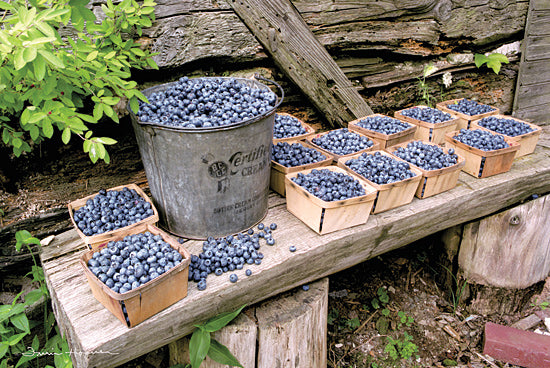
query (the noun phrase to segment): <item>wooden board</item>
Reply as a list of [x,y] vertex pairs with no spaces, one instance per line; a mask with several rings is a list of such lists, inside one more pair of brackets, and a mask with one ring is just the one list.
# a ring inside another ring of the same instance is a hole
[[[366,224],[320,236],[287,211],[284,199],[278,195],[270,195],[270,207],[264,223],[276,222],[279,228],[274,232],[275,246],[261,246],[265,257],[262,264],[255,267],[253,276],[247,278],[239,273],[239,282],[232,284],[224,277],[209,276],[207,290],[198,292],[195,282],[191,282],[187,297],[131,329],[124,326],[94,298],[78,263],[83,246],[74,229],[56,238],[43,252],[41,258],[57,321],[68,340],[72,351],[79,351],[74,357],[75,367],[114,367],[185,336],[193,330],[193,325],[204,321],[222,312],[232,311],[244,304],[253,304],[303,284],[337,272],[379,255],[398,248],[441,230],[488,215],[523,200],[534,193],[550,192],[550,149],[539,145],[533,154],[517,159],[509,172],[479,180],[461,172],[458,184],[454,189],[423,200],[415,199],[409,204],[396,209],[370,216]],[[186,244],[191,254],[197,254],[203,242],[191,241]],[[297,252],[289,252],[289,245],[296,246]]]
[[324,47],[313,34],[308,26],[289,0],[273,0],[268,2],[260,0],[239,0],[230,3],[234,10],[269,53],[282,72],[286,74],[301,90],[330,123],[336,126],[344,126],[347,122],[372,113],[370,108]]

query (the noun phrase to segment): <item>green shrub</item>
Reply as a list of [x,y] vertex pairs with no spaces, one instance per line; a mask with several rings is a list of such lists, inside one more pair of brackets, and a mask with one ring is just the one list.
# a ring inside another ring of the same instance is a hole
[[[33,145],[53,136],[57,130],[66,145],[74,134],[83,140],[83,148],[94,164],[99,158],[109,162],[109,156],[104,146],[116,143],[112,138],[94,137],[87,124],[94,124],[104,117],[118,123],[118,117],[113,108],[124,96],[137,109],[139,99],[146,101],[135,81],[129,80],[132,68],[158,68],[149,51],[142,50],[134,39],[134,35],[141,36],[143,27],[150,27],[154,18],[154,0],[145,0],[140,4],[134,0],[124,0],[116,5],[110,0],[101,5],[102,15],[98,17],[86,6],[89,0],[12,0],[0,2],[0,126],[3,143],[12,147],[16,156],[30,151]],[[62,37],[59,30],[70,25],[66,33],[74,29],[75,33]]]

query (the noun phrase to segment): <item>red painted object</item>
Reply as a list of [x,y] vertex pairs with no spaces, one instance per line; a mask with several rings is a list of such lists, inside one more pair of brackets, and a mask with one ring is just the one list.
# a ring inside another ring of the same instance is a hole
[[541,335],[533,332],[521,330],[489,322],[485,324],[484,345],[484,353],[498,360],[525,367],[532,368],[550,368],[550,336]]

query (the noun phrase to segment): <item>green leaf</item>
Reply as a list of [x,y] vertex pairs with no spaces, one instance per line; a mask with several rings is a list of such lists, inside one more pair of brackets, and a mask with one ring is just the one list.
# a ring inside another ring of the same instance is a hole
[[93,111],[93,116],[95,120],[99,120],[103,115],[103,107],[104,105],[100,103],[95,105]]
[[28,334],[30,333],[29,322],[27,317],[24,312],[11,317],[10,322],[17,328],[22,331],[23,331]]
[[20,333],[10,336],[7,340],[7,344],[11,346],[14,346],[20,341],[27,335],[29,334],[25,333]]
[[110,162],[110,157],[107,151],[105,151],[105,154],[103,159],[106,164],[109,164]]
[[[0,359],[1,359],[5,356],[9,349],[9,345],[3,341],[0,344]],[[7,360],[4,361],[7,362]]]
[[45,137],[50,138],[52,137],[54,132],[53,127],[50,121],[48,120],[46,120],[42,122],[42,131]]
[[227,347],[223,345],[216,340],[212,338],[210,342],[210,347],[207,355],[212,359],[217,362],[221,364],[239,367],[244,368],[239,362],[232,354]]
[[116,51],[112,51],[108,53],[103,57],[103,58],[107,60],[110,59],[116,55]]
[[31,40],[25,41],[21,44],[25,47],[29,47],[27,46],[42,44],[52,42],[56,40],[56,38],[51,36],[49,37],[40,37],[31,39]]
[[33,114],[28,121],[29,124],[34,124],[40,121],[48,116],[46,113],[42,112],[38,112],[34,114]]
[[99,157],[98,153],[99,153],[96,143],[92,143],[90,146],[89,153],[90,160],[95,164],[98,161]]
[[131,98],[129,102],[130,102],[130,109],[135,113],[137,113],[139,110],[139,103],[138,99],[133,97],[134,98]]
[[54,37],[55,33],[55,31],[48,23],[44,22],[36,22],[35,25],[45,36],[50,37]]
[[96,59],[98,54],[98,52],[99,51],[95,50],[91,52],[87,55],[86,60],[87,61],[91,61]]
[[25,305],[31,305],[38,301],[43,295],[42,291],[38,289],[37,289],[29,291],[27,294],[26,293],[24,298],[25,300]]
[[189,342],[190,358],[191,364],[193,368],[198,368],[206,357],[210,347],[210,333],[204,330],[197,328],[193,333]]
[[11,135],[9,134],[9,130],[6,128],[4,128],[2,133],[2,137],[4,144],[8,144],[9,140],[10,142]]
[[487,57],[485,55],[481,54],[475,54],[474,57],[474,61],[477,68],[480,68],[484,63],[488,61]]
[[99,138],[95,138],[95,141],[99,143],[110,145],[116,144],[117,142],[117,141],[111,138],[107,137],[101,137]]
[[14,65],[16,70],[19,70],[23,68],[26,64],[26,62],[24,56],[24,49],[17,49],[16,53],[15,51],[14,61]]
[[40,132],[37,126],[34,125],[30,127],[29,131],[31,138],[33,141],[37,141],[40,135]]
[[23,57],[26,63],[30,63],[31,62],[36,58],[37,54],[37,49],[33,47],[25,47],[23,53]]
[[503,54],[499,53],[492,53],[487,56],[488,60],[493,60],[500,63],[509,63],[508,57]]
[[202,325],[205,331],[210,332],[214,332],[219,330],[225,326],[237,316],[242,310],[247,305],[243,305],[243,306],[236,310],[237,311],[223,313],[217,316],[212,318]]
[[45,60],[53,66],[57,68],[63,69],[65,66],[61,60],[59,58],[49,51],[43,49],[39,49],[38,52]]
[[20,242],[25,243],[27,242],[29,238],[32,238],[32,236],[30,232],[26,230],[19,230],[18,232],[17,230],[15,237],[16,237],[16,241]]
[[87,131],[85,135],[85,138],[88,139],[92,136],[93,132],[91,131]]
[[498,74],[500,72],[501,66],[501,62],[499,61],[492,60],[490,59],[487,63],[487,67],[492,69],[495,73],[496,74]]
[[63,130],[62,135],[62,140],[64,144],[68,144],[70,140],[71,136],[71,131],[69,127],[67,127]]

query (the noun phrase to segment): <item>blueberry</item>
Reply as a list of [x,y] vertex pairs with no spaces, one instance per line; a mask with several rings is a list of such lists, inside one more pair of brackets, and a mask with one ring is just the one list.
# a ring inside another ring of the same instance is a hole
[[252,270],[248,269],[245,271],[246,276],[251,276],[252,274]]
[[275,119],[273,133],[274,138],[279,139],[284,138],[288,138],[306,134],[307,132],[301,122],[296,118],[290,115],[275,114]]
[[373,182],[380,185],[399,181],[416,176],[417,175],[410,170],[410,165],[407,163],[382,154],[379,151],[374,153],[362,153],[359,157],[346,161],[345,165],[358,174]]
[[375,144],[373,141],[367,137],[351,131],[346,128],[339,129],[330,131],[316,138],[312,138],[312,142],[316,145],[332,153],[339,155],[346,155],[361,151],[371,147]]
[[295,252],[296,250],[296,246],[293,245],[289,247],[289,251],[291,252]]
[[265,226],[263,223],[259,223],[261,224],[258,224],[257,228],[260,230],[263,230]]
[[231,274],[229,278],[230,282],[235,283],[238,281],[238,277],[237,275],[233,273],[234,274]]
[[271,238],[266,238],[266,244],[271,246],[275,244],[275,240],[274,239],[270,237]]
[[201,279],[198,283],[197,286],[198,290],[202,291],[206,289],[207,284],[205,279]]
[[464,98],[459,100],[452,104],[448,104],[446,107],[454,111],[460,112],[470,116],[479,115],[496,110],[488,105],[482,104],[475,101]]
[[[293,167],[300,166],[322,161],[327,159],[327,157],[317,150],[313,148],[307,147],[299,143],[294,143],[280,142],[272,146],[272,160],[286,167]],[[258,225],[259,230],[263,230],[264,226],[262,223],[261,229]]]
[[334,201],[347,199],[359,196],[365,195],[365,191],[358,180],[349,175],[343,173],[332,171],[328,169],[313,169],[307,174],[299,173],[294,177],[291,180],[302,187],[311,194],[325,201]]
[[302,288],[304,291],[308,291],[310,289],[309,285],[303,285]]
[[365,129],[377,132],[388,135],[394,134],[403,131],[412,127],[412,125],[397,119],[385,116],[378,115],[374,115],[362,119],[357,122],[356,125]]
[[452,115],[435,108],[425,107],[413,107],[401,111],[402,115],[418,120],[434,124],[444,122],[453,119]]
[[505,148],[510,146],[505,140],[503,136],[499,134],[494,134],[488,131],[483,130],[479,129],[475,129],[471,130],[461,129],[457,135],[453,136],[454,139],[463,143],[467,145],[484,151],[490,151]]
[[458,161],[458,157],[452,148],[446,154],[440,146],[424,143],[421,141],[413,141],[408,143],[406,147],[400,147],[393,151],[393,154],[402,159],[425,170],[434,170],[455,165]]
[[482,119],[478,122],[479,126],[483,127],[497,133],[512,137],[523,135],[535,130],[529,125],[523,122],[514,119],[502,118],[498,118],[493,116],[489,116]]
[[271,223],[270,225],[270,229],[272,230],[276,230],[277,228],[277,224],[275,223]]

